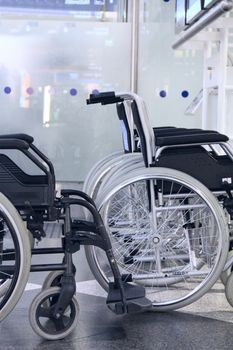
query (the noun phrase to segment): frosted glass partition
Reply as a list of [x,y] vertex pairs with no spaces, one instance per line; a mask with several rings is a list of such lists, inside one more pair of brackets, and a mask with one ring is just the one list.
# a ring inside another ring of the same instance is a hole
[[171,48],[175,38],[175,1],[151,0],[141,0],[141,19],[140,30],[139,53],[139,67],[138,92],[143,96],[146,101],[153,126],[171,125],[189,127],[201,127],[201,109],[200,107],[194,115],[185,115],[185,111],[202,87],[202,66],[203,60],[202,55],[202,51],[192,50],[174,50]]
[[130,23],[84,22],[58,20],[22,19],[1,19],[0,32],[0,94],[1,114],[0,123],[1,133],[25,132],[34,136],[36,145],[43,150],[54,163],[58,181],[82,181],[93,164],[105,155],[114,151],[121,149],[121,141],[120,128],[114,107],[86,106],[86,99],[89,93],[96,89],[101,91],[112,90],[129,90],[130,78],[130,53],[131,27]]

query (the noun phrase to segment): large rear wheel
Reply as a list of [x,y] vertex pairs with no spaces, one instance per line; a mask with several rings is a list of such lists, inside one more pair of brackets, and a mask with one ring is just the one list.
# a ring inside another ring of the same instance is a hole
[[30,270],[31,255],[31,251],[28,233],[25,225],[18,212],[8,199],[4,195],[0,193],[0,321],[2,321],[12,310],[20,298],[25,288]]
[[[194,302],[210,289],[220,275],[227,257],[229,235],[224,213],[216,199],[209,190],[198,181],[186,174],[172,169],[160,168],[147,169],[143,168],[131,172],[113,184],[109,184],[101,193],[97,199],[97,204],[101,212],[112,243],[114,253],[122,274],[131,275],[133,282],[142,285],[146,288],[147,297],[152,301],[154,310],[170,310],[179,308]],[[106,290],[112,277],[105,255],[101,250],[95,247],[86,248],[88,262],[96,278]]]

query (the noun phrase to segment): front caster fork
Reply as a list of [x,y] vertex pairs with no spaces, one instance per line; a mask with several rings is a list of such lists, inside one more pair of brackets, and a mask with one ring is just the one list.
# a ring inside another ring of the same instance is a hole
[[72,299],[76,292],[76,286],[75,279],[74,275],[69,275],[65,272],[63,276],[61,278],[61,290],[55,307],[53,312],[53,316],[54,318],[59,319],[65,312]]
[[[65,270],[60,282],[61,286],[61,290],[54,310],[53,315],[56,319],[60,318],[64,313],[69,304],[72,299],[72,298],[76,292],[76,286],[73,260],[72,259],[72,250],[70,253],[69,248],[64,247],[66,248],[65,252],[64,261],[66,266],[66,270]],[[70,207],[68,203],[65,207],[64,233],[65,237],[68,236],[71,231]]]

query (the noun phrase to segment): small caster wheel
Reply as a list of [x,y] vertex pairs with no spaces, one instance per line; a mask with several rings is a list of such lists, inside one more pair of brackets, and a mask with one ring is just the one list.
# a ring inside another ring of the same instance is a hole
[[59,318],[55,318],[53,314],[56,304],[60,294],[61,289],[58,287],[52,287],[39,293],[32,302],[29,311],[29,319],[32,329],[40,336],[48,340],[57,340],[62,339],[69,335],[75,328],[77,326],[79,309],[78,302],[74,295],[65,311]]
[[232,307],[233,307],[233,273],[231,273],[228,278],[226,283],[225,290],[225,297],[226,295],[227,300]]
[[65,272],[60,270],[58,271],[52,271],[48,274],[43,283],[42,287],[42,291],[47,289],[51,287],[60,287],[61,277],[62,277],[64,273]]
[[[220,279],[224,286],[225,285],[226,285],[228,278],[230,275],[232,271],[232,267],[233,269],[232,265],[230,268],[225,271],[223,271],[220,275]],[[228,259],[233,257],[233,251],[231,250],[228,254]]]
[[227,269],[229,270],[223,271],[220,275],[220,279],[223,285],[226,285],[229,275],[230,277],[231,272],[231,268]]

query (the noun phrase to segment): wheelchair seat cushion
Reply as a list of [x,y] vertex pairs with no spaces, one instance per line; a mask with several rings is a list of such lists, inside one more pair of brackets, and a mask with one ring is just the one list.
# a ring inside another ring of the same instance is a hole
[[202,132],[198,133],[194,133],[186,134],[188,133],[179,134],[165,135],[157,136],[155,140],[155,145],[158,146],[162,146],[188,144],[208,143],[219,142],[226,142],[230,139],[227,136],[214,131],[208,131]]

